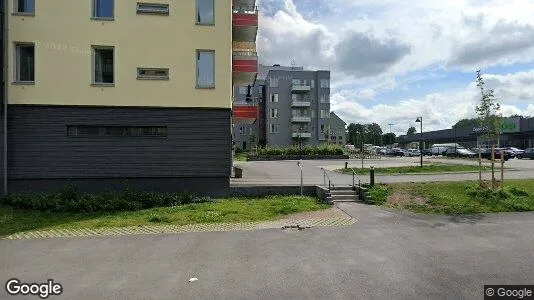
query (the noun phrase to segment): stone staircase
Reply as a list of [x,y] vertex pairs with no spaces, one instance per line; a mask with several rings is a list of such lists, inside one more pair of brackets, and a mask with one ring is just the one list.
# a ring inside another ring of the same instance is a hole
[[353,190],[351,186],[337,186],[339,187],[334,187],[330,189],[330,195],[327,195],[327,199],[332,202],[359,202],[358,192]]

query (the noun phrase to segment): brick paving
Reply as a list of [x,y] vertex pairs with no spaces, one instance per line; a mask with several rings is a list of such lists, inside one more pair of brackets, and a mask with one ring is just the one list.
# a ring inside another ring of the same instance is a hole
[[3,238],[7,240],[33,239],[56,238],[71,238],[80,237],[103,236],[145,235],[164,234],[173,234],[191,232],[204,232],[247,231],[265,229],[272,229],[297,226],[301,228],[343,226],[350,226],[358,221],[336,207],[333,207],[326,210],[294,214],[275,221],[261,222],[227,223],[213,223],[181,225],[159,225],[139,226],[93,229],[59,229],[31,231],[12,234]]

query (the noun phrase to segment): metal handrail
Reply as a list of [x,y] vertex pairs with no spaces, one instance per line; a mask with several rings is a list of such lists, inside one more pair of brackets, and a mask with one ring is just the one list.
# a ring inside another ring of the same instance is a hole
[[361,199],[361,180],[354,170],[353,168],[347,168],[350,169],[352,172],[352,183],[353,189],[355,186],[355,177],[358,178],[358,194]]
[[329,176],[326,172],[327,171],[323,168],[320,169],[324,171],[323,172],[324,185],[326,188],[326,178],[328,178],[328,188],[330,191],[331,187],[335,187],[334,183],[333,182]]

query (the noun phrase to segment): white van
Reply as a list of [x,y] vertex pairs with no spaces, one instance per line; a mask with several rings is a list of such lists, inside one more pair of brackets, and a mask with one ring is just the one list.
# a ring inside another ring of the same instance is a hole
[[456,143],[447,143],[445,144],[434,144],[431,148],[431,154],[435,156],[440,155],[445,155],[447,149],[452,148],[458,148],[462,147],[462,146]]

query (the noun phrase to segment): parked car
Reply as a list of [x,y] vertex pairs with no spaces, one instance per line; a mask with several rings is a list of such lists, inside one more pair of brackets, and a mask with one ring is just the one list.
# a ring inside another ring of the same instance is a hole
[[472,158],[476,156],[476,153],[462,147],[452,148],[447,149],[446,154],[446,156],[455,157],[467,157]]
[[431,156],[432,154],[431,149],[423,149],[422,152],[424,156]]
[[[500,160],[501,158],[501,153],[504,153],[504,160],[506,161],[513,157],[512,156],[509,152],[508,152],[501,149],[495,149],[495,153],[494,156],[495,160]],[[490,159],[491,161],[491,148],[480,148],[481,157],[485,159]],[[475,155],[478,155],[478,152],[476,152]]]
[[514,156],[518,157],[517,156],[524,153],[525,151],[526,150],[522,150],[515,147],[508,147],[504,148],[508,151],[511,151],[514,155]]
[[534,159],[534,148],[526,148],[523,153],[515,155],[519,159],[523,159],[527,158],[530,159]]
[[377,153],[380,155],[386,155],[387,153],[387,149],[383,148],[379,148],[381,149],[378,149]]
[[405,152],[401,149],[399,148],[396,148],[392,149],[392,155],[395,156],[405,156]]
[[417,149],[409,149],[406,151],[406,155],[410,157],[415,156],[420,156],[421,152]]
[[447,149],[451,148],[447,146],[433,146],[431,149],[431,154],[435,156],[441,155],[445,155],[447,150]]

